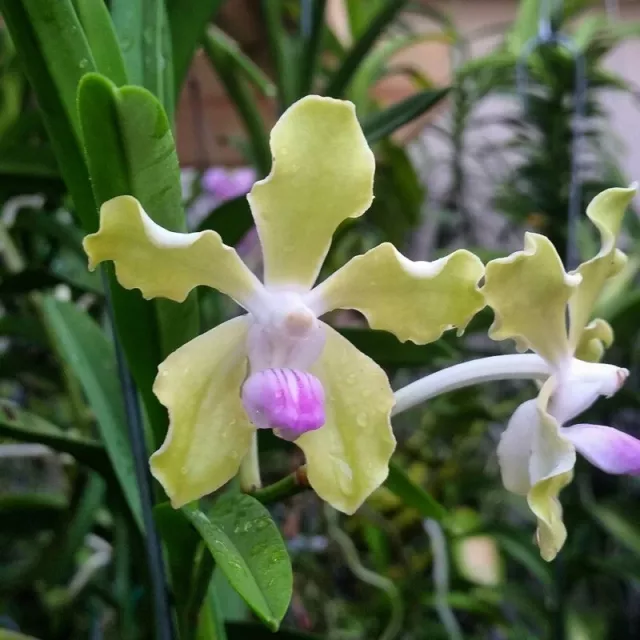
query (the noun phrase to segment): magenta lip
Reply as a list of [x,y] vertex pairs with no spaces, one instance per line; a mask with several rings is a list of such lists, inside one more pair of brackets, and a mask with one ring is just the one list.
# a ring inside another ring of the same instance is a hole
[[287,440],[294,440],[305,433],[322,427],[325,422],[325,395],[321,382],[314,376],[308,372],[285,368],[274,368],[260,371],[249,376],[242,388],[242,400],[245,410],[256,427],[276,430],[277,435]]

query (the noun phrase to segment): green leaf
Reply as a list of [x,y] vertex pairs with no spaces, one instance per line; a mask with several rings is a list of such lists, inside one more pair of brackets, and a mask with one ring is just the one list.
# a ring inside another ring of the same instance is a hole
[[[83,137],[97,202],[102,203],[116,196],[127,194],[135,196],[153,219],[163,227],[176,231],[186,231],[186,226],[182,203],[178,161],[170,127],[161,105],[149,91],[138,87],[117,88],[105,78],[97,74],[89,74],[83,80],[79,89],[78,102],[81,116]],[[118,328],[136,381],[141,389],[157,445],[162,441],[166,432],[166,413],[151,391],[158,365],[170,353],[197,335],[199,330],[198,296],[193,291],[184,303],[178,304],[167,300],[143,301],[139,293],[116,287],[114,291],[114,304]]]
[[338,68],[330,78],[324,91],[325,95],[337,98],[342,98],[351,81],[365,58],[385,30],[406,5],[408,0],[387,0],[382,8],[373,19],[367,29],[355,43]]
[[401,499],[405,505],[414,508],[419,511],[422,517],[435,519],[441,522],[447,515],[446,510],[429,494],[421,487],[413,482],[398,463],[391,461],[389,467],[389,474],[385,482],[384,486]]
[[54,425],[44,419],[20,409],[13,404],[5,400],[0,400],[0,435],[9,438],[22,442],[39,443],[50,447],[54,450],[67,453],[74,457],[77,461],[95,470],[104,475],[110,475],[111,471],[110,464],[104,448],[100,442],[69,433]]
[[261,112],[258,107],[255,95],[250,88],[243,76],[243,68],[240,63],[243,57],[229,44],[229,40],[221,31],[214,29],[209,29],[205,35],[203,42],[204,49],[244,124],[248,134],[251,145],[252,156],[256,167],[261,176],[267,176],[271,165],[271,154],[268,137]]
[[416,94],[368,118],[362,125],[367,141],[372,144],[391,134],[406,124],[419,117],[443,99],[450,92],[449,88],[442,89],[429,89]]
[[45,318],[56,340],[59,351],[66,363],[78,379],[95,414],[102,439],[117,478],[137,524],[142,528],[141,504],[136,481],[132,451],[128,439],[125,416],[118,379],[117,365],[111,341],[89,315],[72,304],[45,297],[42,306]]
[[233,246],[239,242],[253,226],[254,222],[246,196],[240,196],[231,200],[224,202],[217,207],[205,218],[202,221],[198,227],[198,231],[209,229],[216,231],[221,237],[225,244],[229,246]]
[[636,511],[635,518],[632,517],[633,512],[628,509],[622,509],[614,506],[604,505],[599,505],[594,502],[587,505],[587,509],[600,525],[614,538],[630,550],[636,555],[640,556],[640,520]]
[[338,331],[353,344],[356,348],[370,357],[383,367],[393,368],[422,366],[431,364],[441,358],[449,358],[456,353],[452,343],[453,338],[447,336],[434,343],[423,345],[418,345],[408,342],[402,343],[389,332],[359,328],[342,328]]
[[223,0],[167,0],[167,14],[171,37],[173,57],[174,85],[177,96],[186,76],[194,54],[204,34],[207,24],[214,19]]
[[12,534],[18,536],[31,534],[40,529],[51,529],[57,526],[68,507],[67,501],[63,495],[52,493],[37,492],[39,493],[4,493],[0,495],[0,519],[3,523],[3,534]]
[[[299,68],[299,80],[298,97],[300,98],[310,93],[313,89],[313,83],[317,70],[322,47],[323,36],[325,31],[325,15],[327,0],[308,0],[307,5],[311,5],[309,12],[309,19],[308,32],[305,33],[301,26],[302,49],[301,54],[301,62]],[[306,8],[302,6],[302,12]]]
[[255,499],[247,495],[236,494],[222,497],[218,499],[208,517],[191,504],[181,510],[199,532],[213,556],[217,565],[225,574],[231,584],[253,610],[273,631],[277,630],[288,608],[292,593],[292,570],[285,544],[267,510]]
[[0,629],[0,640],[37,640],[36,638],[20,633],[11,631],[4,629]]
[[171,37],[164,0],[112,0],[111,7],[114,26],[120,42],[129,79],[132,84],[143,86],[154,94],[164,107],[170,121],[173,119],[175,100],[173,83],[174,75],[171,46]]
[[70,0],[48,3],[32,0],[21,2],[0,0],[0,8],[22,65],[41,105],[45,106],[42,115],[64,180],[72,196],[78,216],[85,230],[91,232],[97,229],[97,212],[89,178],[79,140],[79,122],[76,110],[76,88],[81,76],[95,67],[87,42]]
[[73,0],[77,14],[92,52],[97,71],[103,74],[117,85],[123,85],[127,83],[127,78],[124,61],[111,18],[106,3],[102,0]]

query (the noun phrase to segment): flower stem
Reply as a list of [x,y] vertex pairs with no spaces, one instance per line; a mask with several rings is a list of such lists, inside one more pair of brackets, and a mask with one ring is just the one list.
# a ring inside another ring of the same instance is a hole
[[280,501],[297,494],[305,490],[309,487],[306,471],[306,467],[303,465],[297,469],[294,473],[290,474],[281,480],[257,491],[252,492],[251,495],[265,505]]
[[535,354],[516,354],[487,357],[461,363],[436,372],[414,382],[395,392],[396,405],[391,415],[397,415],[425,401],[441,394],[476,384],[507,379],[534,379],[543,380],[550,376],[552,372],[549,364],[539,356]]
[[257,429],[253,434],[250,448],[243,460],[240,467],[239,478],[241,489],[245,492],[252,492],[262,487],[259,462]]

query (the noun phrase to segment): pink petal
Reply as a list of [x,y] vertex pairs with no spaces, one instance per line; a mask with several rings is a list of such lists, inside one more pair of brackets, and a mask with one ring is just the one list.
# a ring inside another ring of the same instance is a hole
[[562,432],[565,437],[570,440],[581,454],[594,465],[608,473],[615,474],[627,474],[636,475],[640,474],[640,440],[625,433],[609,427],[591,424],[581,424],[570,427],[563,428]]
[[249,417],[256,427],[275,429],[280,437],[289,440],[294,440],[304,433],[321,427],[325,422],[325,406],[324,390],[319,380],[308,372],[291,369],[278,369],[272,368],[259,371],[249,376],[242,389],[242,402]]

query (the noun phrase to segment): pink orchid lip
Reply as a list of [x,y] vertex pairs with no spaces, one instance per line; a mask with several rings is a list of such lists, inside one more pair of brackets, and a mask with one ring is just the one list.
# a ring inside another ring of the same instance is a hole
[[325,395],[321,382],[314,376],[308,372],[287,368],[271,368],[259,371],[249,376],[242,388],[242,399],[243,405],[250,419],[257,428],[273,429],[279,437],[288,440],[295,440],[306,432],[316,430],[325,424]]

